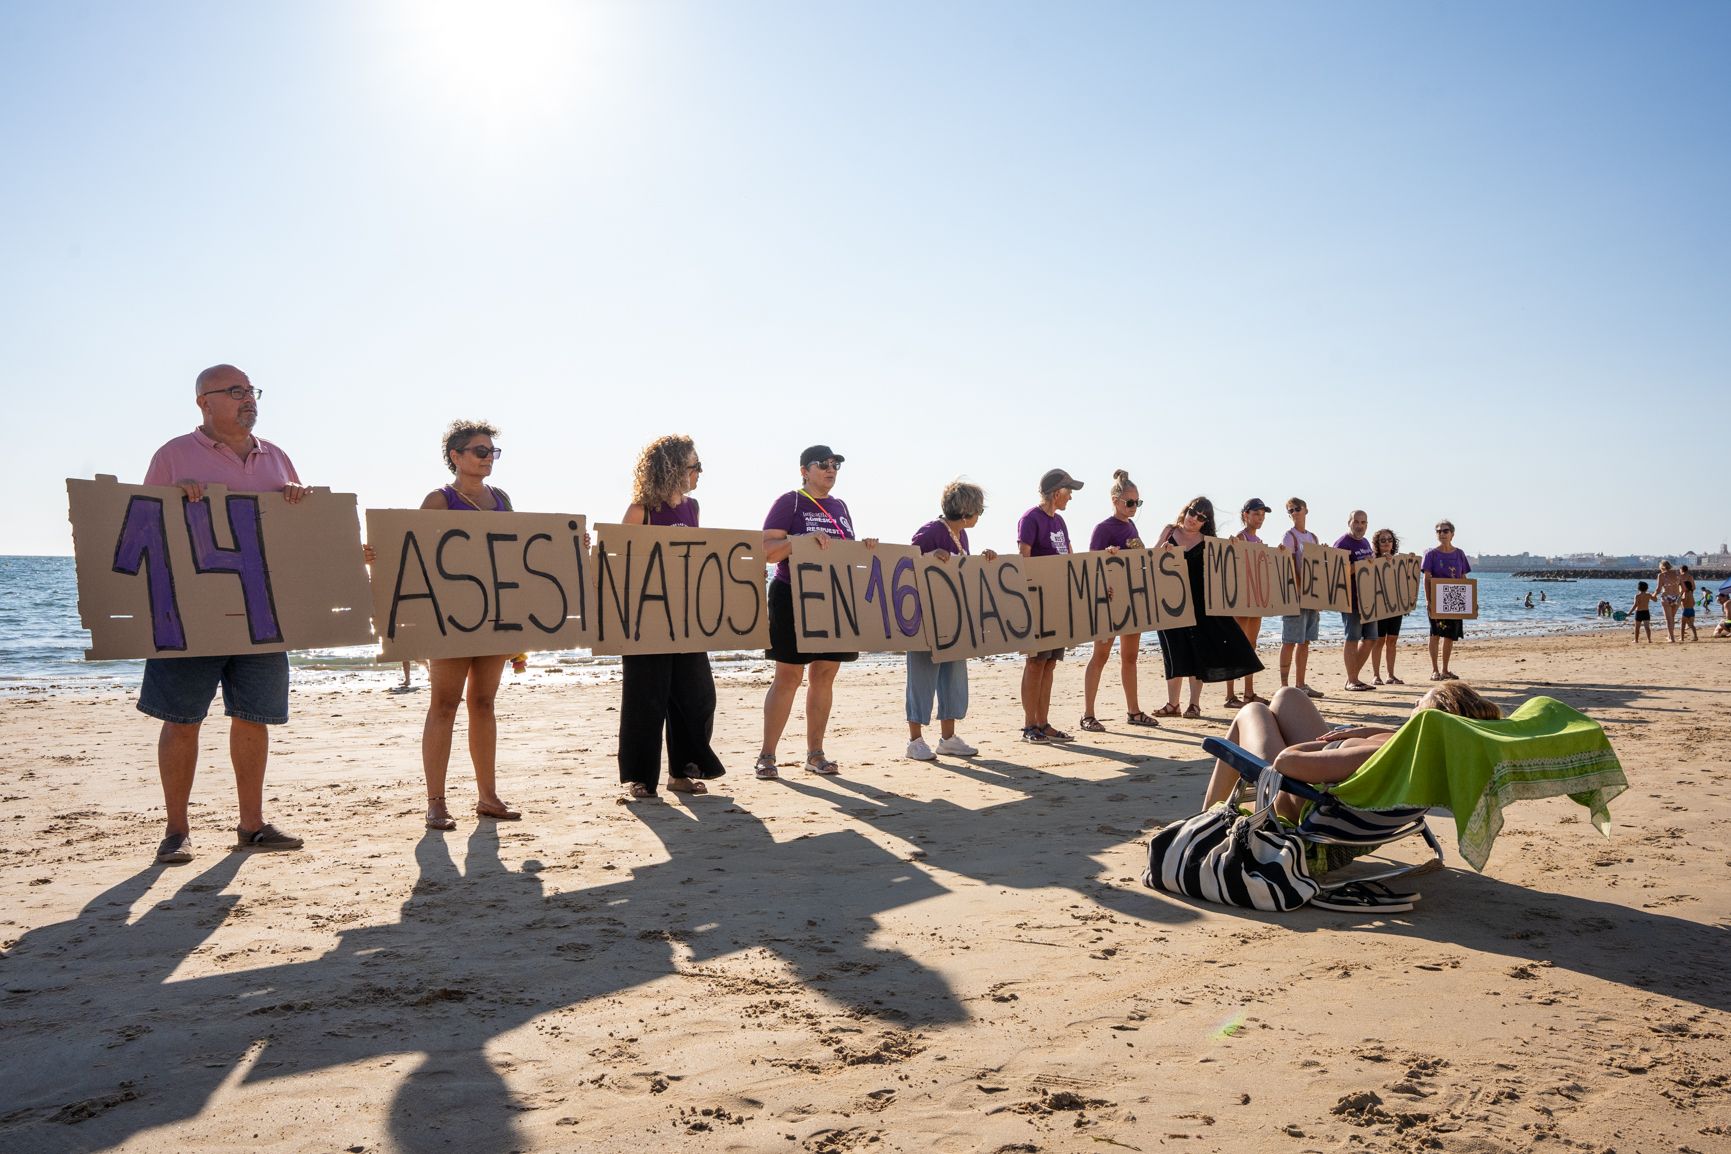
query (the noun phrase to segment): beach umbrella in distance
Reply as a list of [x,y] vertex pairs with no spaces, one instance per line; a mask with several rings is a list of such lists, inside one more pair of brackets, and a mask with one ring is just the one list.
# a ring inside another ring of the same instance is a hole
[[1731,593],[1731,577],[1728,577],[1718,588],[1718,593]]

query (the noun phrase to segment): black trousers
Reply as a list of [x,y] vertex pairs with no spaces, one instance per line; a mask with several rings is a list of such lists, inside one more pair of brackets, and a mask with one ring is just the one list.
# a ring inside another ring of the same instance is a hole
[[717,777],[726,771],[710,745],[717,698],[707,653],[630,655],[624,656],[618,762],[621,783],[639,782],[654,792],[660,779],[664,731],[670,776]]

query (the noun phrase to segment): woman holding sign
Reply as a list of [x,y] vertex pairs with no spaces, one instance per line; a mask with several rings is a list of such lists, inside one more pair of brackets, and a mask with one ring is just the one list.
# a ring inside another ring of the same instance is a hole
[[[935,662],[931,653],[915,649],[906,654],[906,711],[910,737],[905,756],[914,760],[931,761],[941,754],[960,757],[973,757],[979,752],[956,734],[956,721],[966,716],[968,705],[968,680],[966,660]],[[985,508],[983,489],[976,485],[956,480],[943,489],[940,504],[941,517],[918,528],[910,543],[924,554],[935,555],[940,562],[969,555],[968,529],[976,525]],[[923,728],[930,723],[935,693],[941,735],[935,749],[923,738]],[[987,561],[996,560],[996,552],[984,549],[981,556]]]
[[[1377,638],[1372,642],[1371,657],[1373,668],[1373,684],[1385,684],[1398,685],[1405,683],[1395,675],[1396,646],[1402,622],[1402,616],[1392,616],[1377,621]],[[1398,553],[1399,547],[1398,536],[1390,529],[1385,528],[1376,532],[1373,536],[1374,557],[1391,557]],[[1382,677],[1382,666],[1387,663],[1387,678]]]
[[[1125,470],[1116,470],[1110,492],[1114,513],[1094,527],[1089,551],[1141,550],[1144,546],[1131,516],[1142,504],[1138,489]],[[1140,633],[1122,635],[1117,639],[1120,647],[1121,677],[1128,712],[1127,723],[1132,726],[1157,727],[1158,722],[1139,708],[1137,666],[1140,643]],[[1111,652],[1114,638],[1094,642],[1094,651],[1085,672],[1085,712],[1078,724],[1082,730],[1101,733],[1106,728],[1094,715],[1097,693],[1102,674]]]
[[[468,744],[477,784],[476,812],[479,817],[513,821],[522,817],[497,795],[495,776],[496,742],[495,698],[508,655],[478,657],[432,658],[429,662],[431,696],[422,734],[422,758],[428,798],[426,828],[451,831],[457,824],[446,806],[445,790],[455,717],[459,704],[467,704]],[[447,428],[442,455],[454,481],[428,494],[420,507],[427,510],[512,511],[511,500],[505,492],[486,483],[502,450],[493,444],[499,430],[487,423],[457,420]]]
[[[1233,538],[1257,544],[1263,544],[1258,534],[1271,508],[1259,498],[1251,498],[1241,508],[1241,522],[1243,527]],[[1224,705],[1232,709],[1247,704],[1267,701],[1254,693],[1254,677],[1246,676],[1243,699],[1235,695],[1231,679],[1226,683],[1227,695]],[[1253,650],[1256,646],[1263,618],[1257,617],[1238,617],[1234,619],[1244,633]]]
[[1183,508],[1176,522],[1165,526],[1158,537],[1160,546],[1174,545],[1184,551],[1197,625],[1190,627],[1158,631],[1168,687],[1168,703],[1156,712],[1158,717],[1179,716],[1179,692],[1184,681],[1189,680],[1189,702],[1182,715],[1192,719],[1201,717],[1199,702],[1201,682],[1220,682],[1250,675],[1263,669],[1250,642],[1233,618],[1209,616],[1204,611],[1204,537],[1217,536],[1213,505],[1207,497],[1196,497]]
[[[1066,524],[1061,513],[1071,500],[1072,492],[1084,486],[1062,469],[1051,469],[1044,474],[1040,483],[1040,502],[1026,512],[1018,522],[1018,548],[1023,557],[1033,557],[1066,555],[1072,552]],[[1060,647],[1027,654],[1021,686],[1021,699],[1024,712],[1023,741],[1034,743],[1071,740],[1071,734],[1053,727],[1049,721],[1050,700],[1056,664],[1064,656],[1064,649]]]
[[[720,778],[726,771],[710,745],[717,696],[707,652],[676,654],[630,654],[623,656],[618,765],[626,802],[657,796],[665,733],[668,768],[667,787],[677,793],[706,794],[704,779]],[[699,504],[689,495],[701,476],[702,466],[690,437],[671,435],[658,438],[643,449],[635,468],[632,503],[620,521],[622,525],[699,527]]]
[[[1471,565],[1465,553],[1454,545],[1455,528],[1451,521],[1444,520],[1437,523],[1435,531],[1439,539],[1438,546],[1426,552],[1422,560],[1421,571],[1432,579],[1448,579],[1464,577],[1471,572]],[[1457,680],[1449,668],[1453,645],[1464,636],[1463,622],[1458,619],[1439,619],[1432,617],[1430,621],[1429,653],[1433,669],[1431,680]],[[1427,607],[1434,607],[1427,589]]]
[[778,565],[767,592],[771,645],[765,655],[776,663],[774,678],[766,694],[763,744],[755,764],[756,777],[767,779],[779,777],[776,752],[796,695],[809,668],[810,679],[805,696],[807,744],[806,769],[822,775],[838,774],[840,766],[825,755],[823,747],[833,698],[833,684],[841,662],[856,660],[857,652],[801,653],[797,646],[790,572],[791,536],[814,535],[822,548],[832,539],[855,540],[854,530],[846,503],[830,495],[845,458],[822,444],[808,447],[800,457],[801,487],[778,498],[764,520],[765,561]]

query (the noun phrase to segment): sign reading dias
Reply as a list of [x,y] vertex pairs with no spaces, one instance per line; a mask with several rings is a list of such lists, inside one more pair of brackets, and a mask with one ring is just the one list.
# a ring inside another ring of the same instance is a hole
[[384,660],[485,656],[589,646],[589,577],[582,516],[538,513],[367,509],[367,538],[373,546],[372,606]]
[[597,654],[686,653],[769,647],[769,633],[765,594],[762,532],[607,524],[596,528],[594,629],[590,647]]
[[1306,610],[1348,612],[1352,611],[1351,551],[1314,543],[1306,543],[1296,564],[1299,607]]
[[1042,558],[955,556],[943,561],[905,546],[829,541],[826,547],[803,535],[793,539],[790,563],[797,645],[805,652],[925,650],[940,662],[1001,653],[1066,648],[1117,635],[1194,625],[1195,615],[1181,552],[1171,548],[1088,553]]
[[1204,589],[1207,615],[1239,617],[1284,616],[1297,613],[1300,607],[1298,584],[1293,557],[1284,551],[1241,539],[1205,538]]
[[1396,554],[1358,562],[1353,565],[1353,580],[1357,595],[1360,622],[1365,622],[1406,615],[1416,608],[1423,579],[1422,558],[1415,554]]
[[73,526],[80,619],[93,640],[85,656],[91,660],[227,655],[365,644],[373,637],[366,612],[369,601],[354,495],[313,488],[299,504],[289,504],[280,493],[236,493],[208,485],[203,500],[190,502],[178,487],[123,485],[105,474],[93,480],[68,479],[69,515]]

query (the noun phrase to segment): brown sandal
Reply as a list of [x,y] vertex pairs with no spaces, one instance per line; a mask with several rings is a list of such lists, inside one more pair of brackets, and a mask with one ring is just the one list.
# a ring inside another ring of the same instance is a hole
[[1162,706],[1155,711],[1153,717],[1177,717],[1181,716],[1181,709],[1177,706],[1169,703]]
[[677,793],[696,794],[704,794],[708,793],[707,786],[700,780],[673,776],[669,776],[666,783],[669,790]]
[[496,810],[478,804],[476,808],[477,816],[489,819],[503,821],[519,821],[522,816],[521,812],[513,810],[503,804]]
[[1202,715],[1199,706],[1195,704],[1188,705],[1183,713],[1183,717],[1187,719],[1199,719]]
[[1078,723],[1080,729],[1090,732],[1105,732],[1106,728],[1096,717],[1090,714],[1082,716]]
[[1142,727],[1159,727],[1159,722],[1143,711],[1139,710],[1128,715],[1126,720],[1128,725]]

